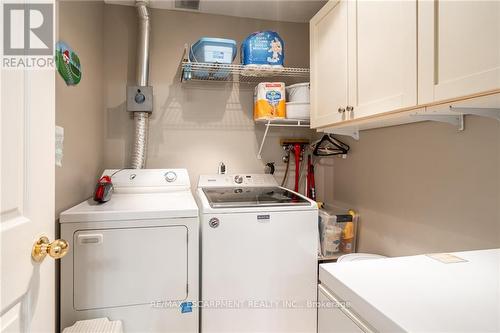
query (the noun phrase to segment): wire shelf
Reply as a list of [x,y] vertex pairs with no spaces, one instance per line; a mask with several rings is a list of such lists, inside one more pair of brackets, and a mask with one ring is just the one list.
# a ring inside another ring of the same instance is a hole
[[309,80],[309,69],[305,68],[294,68],[284,67],[280,68],[266,67],[248,67],[243,65],[233,64],[197,63],[184,60],[182,64],[181,82],[193,81],[241,83],[245,84],[254,85],[264,81],[275,81],[284,82],[288,84],[300,82],[304,82]]
[[239,83],[251,85],[256,85],[261,82],[266,81],[285,82],[287,85],[300,82],[305,82],[309,81],[310,71],[308,68],[274,67],[269,67],[234,64],[223,64],[211,63],[191,62],[188,57],[189,46],[186,44],[181,65],[181,82],[211,82],[234,83]]

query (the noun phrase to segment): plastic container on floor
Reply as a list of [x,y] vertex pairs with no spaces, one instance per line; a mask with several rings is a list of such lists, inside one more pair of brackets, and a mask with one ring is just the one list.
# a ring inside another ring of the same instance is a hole
[[[357,218],[352,216],[351,214],[337,214],[331,210],[321,209],[319,211],[319,223],[320,245],[320,251],[322,256],[326,258],[331,256],[353,252],[355,252],[356,246],[356,240]],[[349,247],[345,245],[349,243]]]

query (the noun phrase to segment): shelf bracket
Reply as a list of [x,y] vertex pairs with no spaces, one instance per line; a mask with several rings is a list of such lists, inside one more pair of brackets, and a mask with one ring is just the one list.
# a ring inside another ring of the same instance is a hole
[[259,149],[257,156],[257,159],[261,160],[262,158],[261,154],[263,149],[266,138],[270,127],[271,121],[272,120],[268,120],[265,125],[265,129],[264,133]]
[[359,140],[359,129],[356,127],[347,127],[343,128],[331,128],[323,130],[322,131],[322,132],[332,134],[347,136],[351,137],[356,140]]
[[453,115],[444,114],[440,114],[424,113],[417,112],[410,114],[411,117],[415,117],[422,121],[432,121],[446,123],[450,124],[457,127],[458,131],[464,131],[464,118],[463,114]]
[[490,108],[468,107],[455,107],[451,106],[449,107],[450,111],[456,112],[460,114],[471,115],[486,117],[495,119],[500,122],[500,108]]
[[257,120],[258,123],[263,123],[265,127],[264,134],[257,155],[257,159],[262,159],[261,154],[268,134],[271,127],[281,127],[288,128],[292,127],[305,128],[310,128],[310,122],[306,120],[294,119],[269,119],[265,120]]
[[192,74],[190,68],[182,64],[184,64],[184,63],[188,64],[191,62],[189,58],[189,50],[190,46],[188,44],[184,44],[184,50],[181,58],[180,67],[180,82],[182,83],[191,79],[192,78]]

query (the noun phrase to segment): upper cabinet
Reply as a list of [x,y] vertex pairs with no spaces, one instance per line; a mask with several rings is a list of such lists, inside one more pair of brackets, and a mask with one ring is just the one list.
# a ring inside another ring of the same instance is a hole
[[348,103],[348,18],[348,1],[329,1],[310,22],[310,55],[311,111],[311,127],[316,128],[341,121],[346,118],[345,109]]
[[[425,111],[427,106],[500,92],[500,1],[451,1],[429,0],[380,1],[358,0],[330,0],[313,18],[310,23],[311,113],[311,127],[321,129],[355,126],[361,121],[406,113],[417,109]],[[413,122],[417,117],[400,122]]]
[[417,103],[417,10],[416,1],[372,1],[360,0],[358,1],[348,1],[350,17],[351,18],[348,32],[349,40],[349,108],[350,112],[348,116],[352,119],[374,115],[383,112],[412,106]]
[[419,19],[418,25],[419,33],[419,104],[427,103],[475,94],[500,88],[500,1],[434,1],[418,1]]
[[416,1],[360,1],[329,1],[310,22],[311,62],[311,127],[315,128],[327,126],[348,120],[375,115],[382,112],[411,106],[417,104],[417,8]]

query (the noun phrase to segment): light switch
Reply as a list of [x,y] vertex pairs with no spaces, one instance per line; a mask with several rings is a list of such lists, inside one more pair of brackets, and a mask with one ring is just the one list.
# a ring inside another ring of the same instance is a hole
[[56,125],[55,130],[55,162],[56,166],[62,167],[63,152],[64,132],[64,128]]

